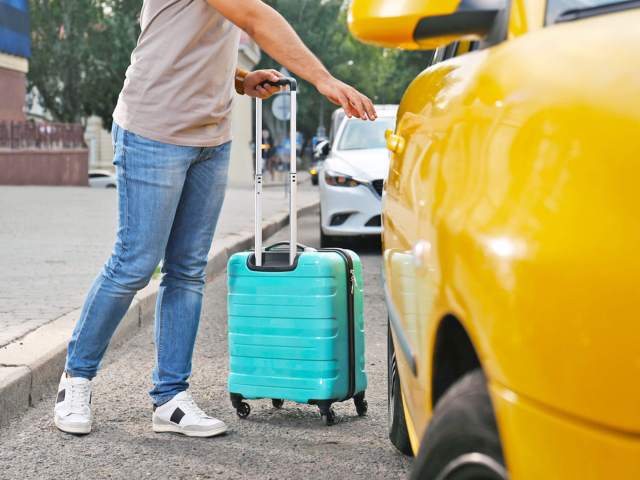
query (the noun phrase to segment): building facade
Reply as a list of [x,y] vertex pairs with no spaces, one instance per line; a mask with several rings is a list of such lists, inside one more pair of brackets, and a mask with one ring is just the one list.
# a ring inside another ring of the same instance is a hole
[[[253,185],[253,165],[254,159],[253,142],[254,114],[252,98],[243,95],[236,97],[232,114],[232,134],[233,138],[229,171],[229,185],[235,187],[248,187]],[[238,57],[238,67],[251,71],[260,60],[260,50],[256,43],[247,35],[243,31],[241,39]]]
[[26,80],[26,74],[28,70],[28,59],[31,55],[31,49],[28,4],[28,0],[0,0],[0,121],[24,121],[25,117],[23,109],[25,96]]

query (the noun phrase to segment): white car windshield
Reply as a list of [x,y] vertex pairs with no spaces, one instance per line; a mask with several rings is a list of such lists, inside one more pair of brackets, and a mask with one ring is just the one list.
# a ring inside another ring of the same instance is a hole
[[356,119],[348,119],[343,131],[338,144],[337,150],[347,150],[368,149],[385,148],[386,144],[384,133],[388,129],[394,129],[395,117],[380,117],[374,122]]

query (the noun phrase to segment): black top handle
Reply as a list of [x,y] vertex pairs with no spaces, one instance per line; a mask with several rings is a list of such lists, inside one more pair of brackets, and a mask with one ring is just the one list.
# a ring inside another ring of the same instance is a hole
[[[287,241],[282,241],[273,244],[265,248],[265,251],[269,251],[278,249],[285,246],[288,247],[291,243]],[[312,248],[300,243],[297,243],[296,246],[297,246],[297,250],[301,251],[305,251],[307,249]]]
[[281,87],[288,86],[291,91],[297,91],[297,82],[295,78],[289,77],[284,77],[276,81],[265,80],[259,84],[264,87],[264,86],[268,85],[276,87]]

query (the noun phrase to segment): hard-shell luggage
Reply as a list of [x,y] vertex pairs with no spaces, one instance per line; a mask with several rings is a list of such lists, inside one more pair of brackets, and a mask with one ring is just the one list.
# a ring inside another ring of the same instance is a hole
[[261,163],[262,108],[261,99],[256,99],[255,250],[234,254],[228,261],[228,331],[230,362],[228,387],[232,404],[242,419],[250,414],[250,405],[244,400],[270,398],[274,407],[280,408],[285,400],[318,405],[324,423],[330,426],[335,420],[332,403],[353,399],[359,416],[365,415],[367,408],[365,393],[367,386],[364,355],[363,285],[361,262],[354,252],[338,248],[317,250],[297,244],[296,191],[296,83],[294,79],[283,79],[276,85],[288,85],[291,98],[291,121],[290,138],[291,152],[289,181],[290,191],[290,240],[262,248],[261,220],[262,167]]

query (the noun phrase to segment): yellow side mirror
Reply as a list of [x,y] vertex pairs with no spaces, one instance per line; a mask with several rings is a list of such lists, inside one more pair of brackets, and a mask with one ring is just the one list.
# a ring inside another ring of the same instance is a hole
[[491,31],[502,16],[498,14],[506,11],[506,0],[353,0],[350,6],[348,17],[349,28],[352,34],[361,41],[385,47],[408,49],[431,49],[443,46],[454,41],[483,39]]

